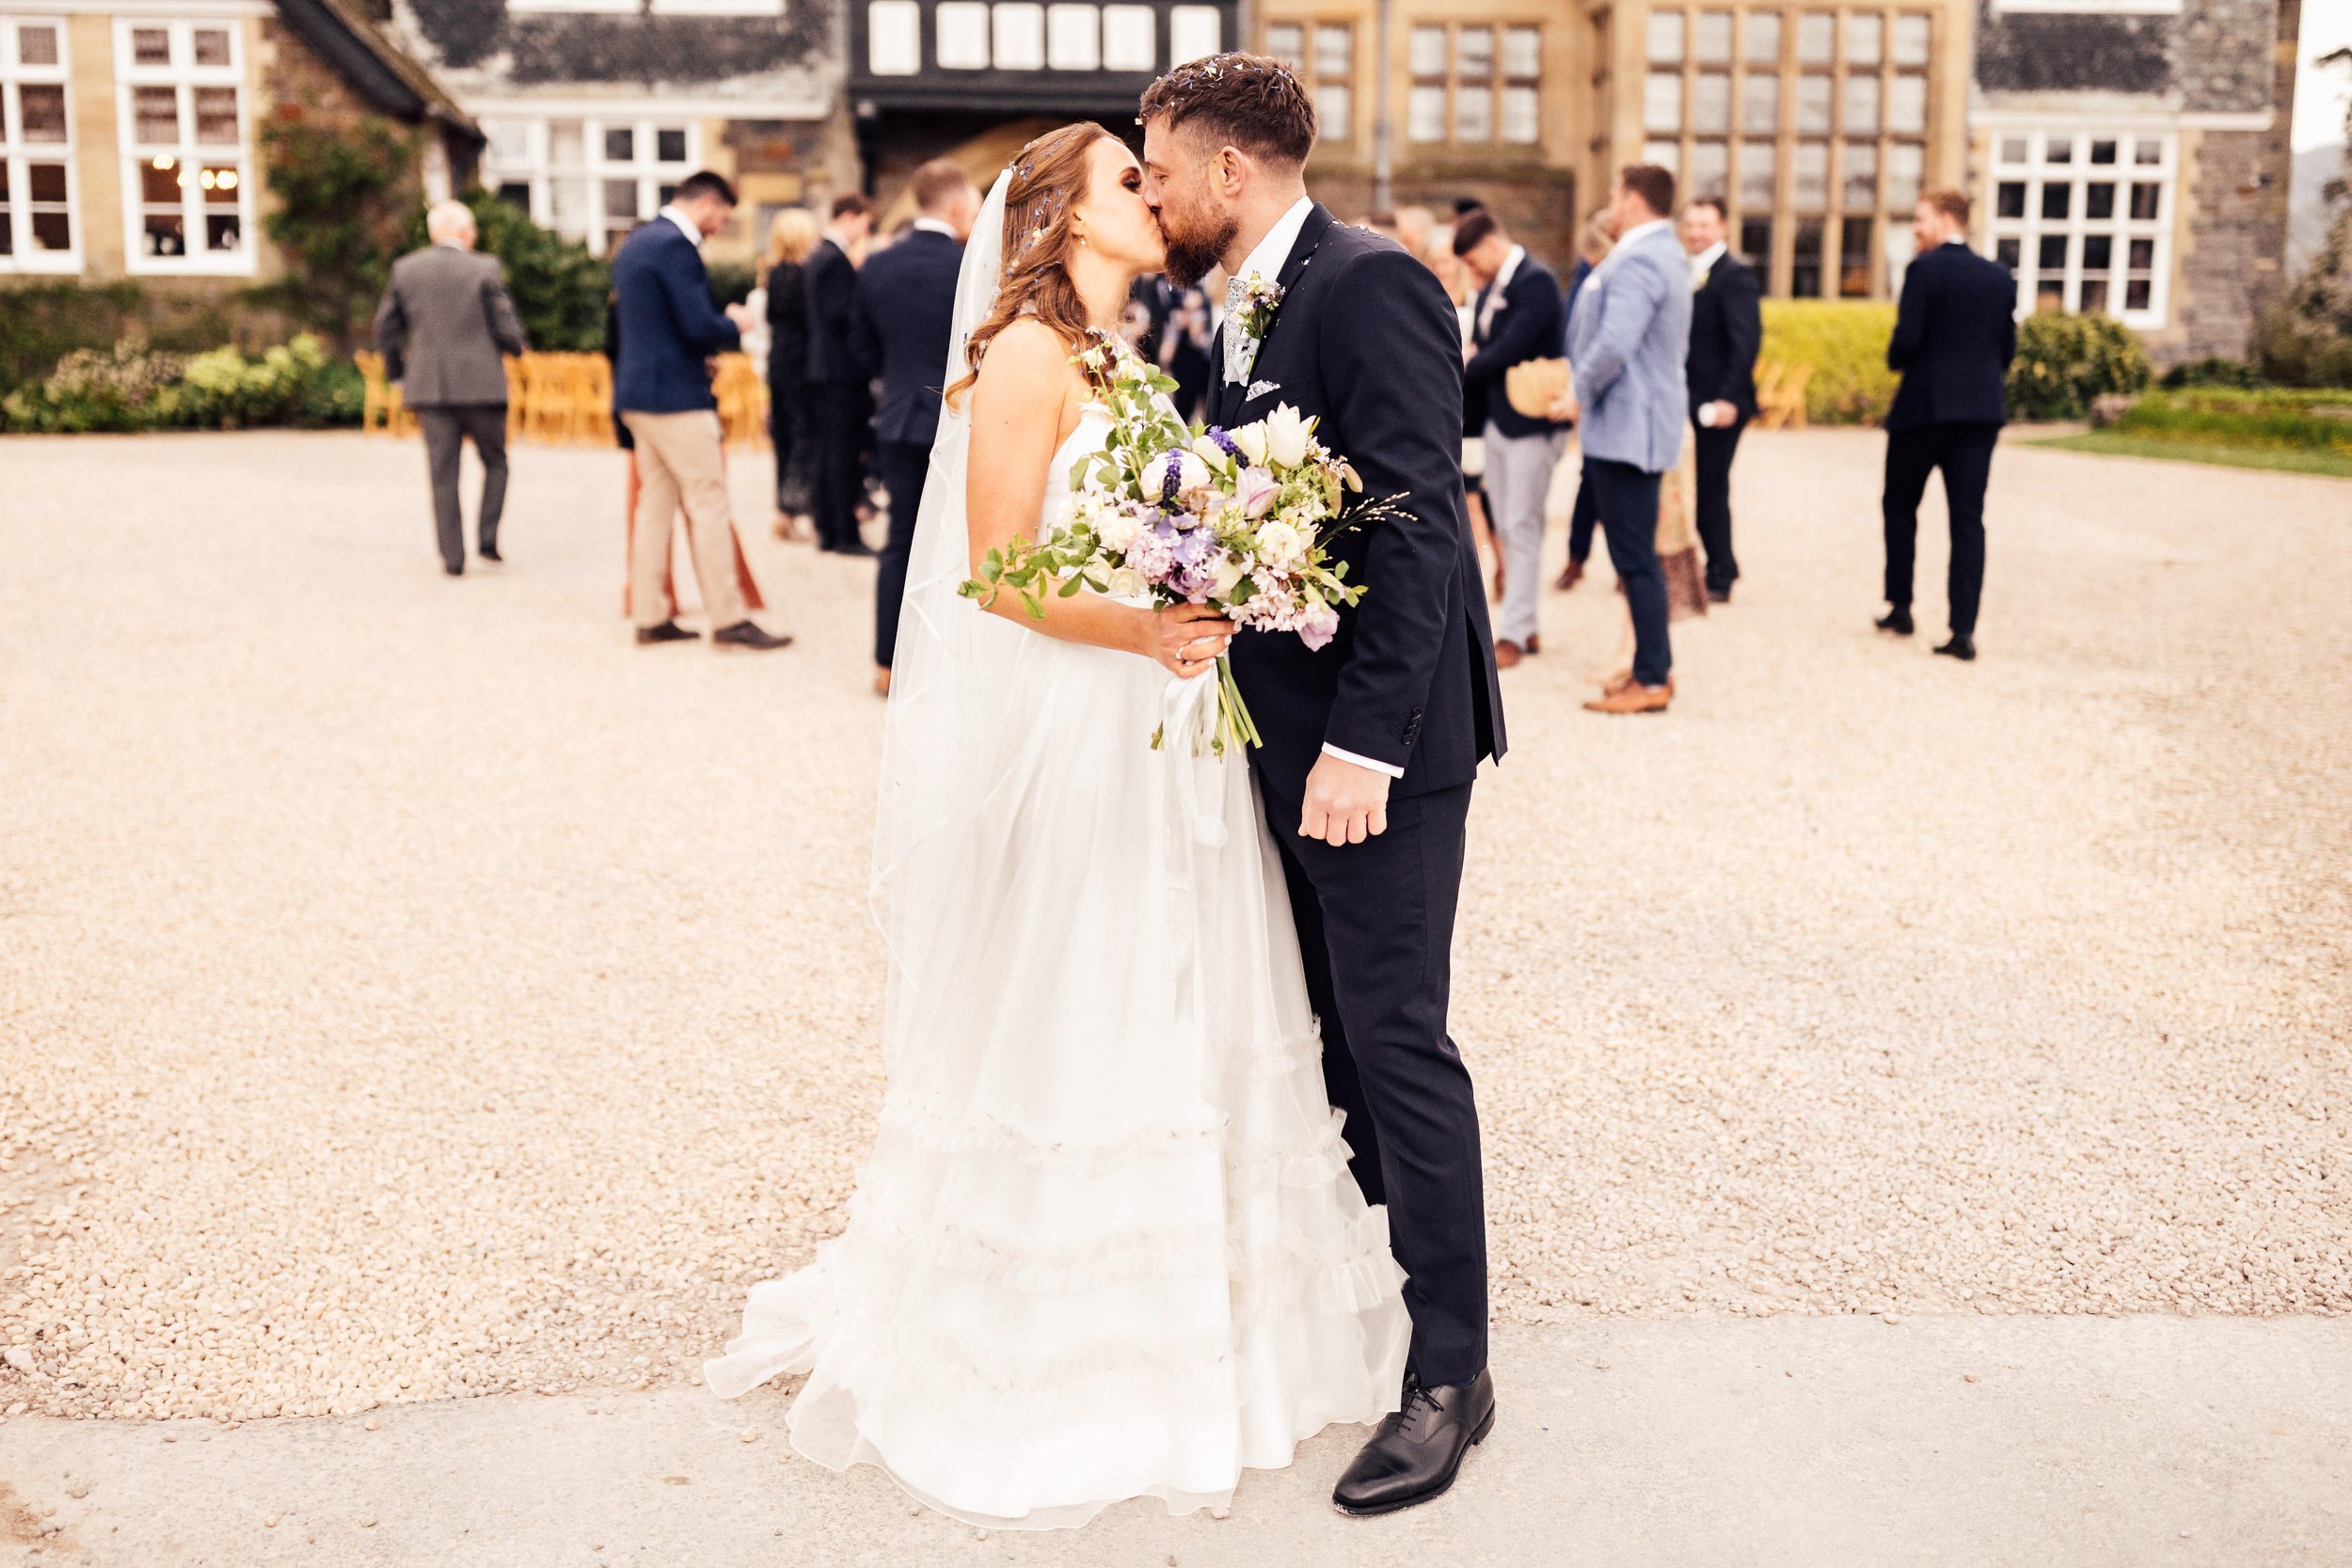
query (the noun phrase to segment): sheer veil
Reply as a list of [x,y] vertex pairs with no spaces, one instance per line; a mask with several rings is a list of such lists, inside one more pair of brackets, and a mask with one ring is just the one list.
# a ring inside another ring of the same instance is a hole
[[[885,1063],[896,1067],[904,1040],[921,1036],[920,1018],[944,1000],[930,958],[939,951],[940,922],[963,904],[953,885],[957,830],[983,810],[988,794],[989,736],[997,721],[992,700],[1002,688],[990,678],[1004,631],[958,593],[970,573],[966,501],[970,434],[968,395],[962,408],[942,408],[912,546],[883,738],[869,899],[886,944],[891,969],[884,1025]],[[1009,169],[995,180],[972,228],[959,276],[943,389],[966,374],[968,340],[994,305],[1001,277]]]

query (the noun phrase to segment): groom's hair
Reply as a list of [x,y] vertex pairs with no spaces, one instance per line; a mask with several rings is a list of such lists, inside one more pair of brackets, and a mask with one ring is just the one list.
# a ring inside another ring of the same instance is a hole
[[1257,158],[1296,166],[1304,164],[1316,140],[1317,121],[1311,97],[1292,69],[1278,58],[1243,53],[1231,53],[1200,58],[1175,68],[1153,82],[1141,98],[1137,123],[1163,118],[1171,133],[1188,124]]

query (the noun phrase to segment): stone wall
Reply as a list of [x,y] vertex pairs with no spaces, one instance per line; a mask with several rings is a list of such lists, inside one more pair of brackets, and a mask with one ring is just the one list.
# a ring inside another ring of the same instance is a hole
[[2187,219],[2174,277],[2173,328],[2150,341],[2151,352],[2163,361],[2210,356],[2239,357],[2248,350],[2256,315],[2275,300],[2281,281],[2284,220],[2261,176],[2274,156],[2269,133],[2207,131],[2184,135],[2182,186]]

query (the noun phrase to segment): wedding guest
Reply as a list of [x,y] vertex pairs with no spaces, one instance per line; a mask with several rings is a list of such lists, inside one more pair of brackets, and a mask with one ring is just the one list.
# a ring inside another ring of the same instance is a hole
[[875,427],[879,463],[888,501],[888,533],[876,579],[875,689],[887,695],[908,562],[936,430],[963,247],[981,204],[980,194],[959,164],[943,157],[916,168],[909,185],[918,211],[910,234],[869,259],[855,279],[850,331],[850,349],[863,374],[882,384]]
[[[1578,257],[1571,275],[1563,318],[1564,328],[1561,354],[1567,356],[1566,329],[1584,282],[1612,248],[1615,228],[1610,208],[1597,209],[1581,229],[1578,242]],[[1594,490],[1584,473],[1580,453],[1578,487],[1571,513],[1568,557],[1554,587],[1564,592],[1574,588],[1584,575],[1592,546],[1597,519]],[[1561,409],[1553,409],[1554,418],[1560,417]]]
[[1213,367],[1211,355],[1214,328],[1206,294],[1198,288],[1182,289],[1160,331],[1155,362],[1178,384],[1173,399],[1180,416],[1189,421],[1201,407],[1208,391]]
[[1567,338],[1574,380],[1565,411],[1578,421],[1588,481],[1595,488],[1597,515],[1633,621],[1637,647],[1629,674],[1585,706],[1595,712],[1621,714],[1664,711],[1673,694],[1666,590],[1656,549],[1661,475],[1678,459],[1687,410],[1685,368],[1692,314],[1688,264],[1668,215],[1675,210],[1673,175],[1656,165],[1634,165],[1622,169],[1612,195],[1617,239],[1607,259],[1589,276],[1579,298]]
[[2005,377],[2016,347],[2013,284],[2007,270],[1966,246],[1970,198],[1947,188],[1925,193],[1915,207],[1915,255],[1906,271],[1886,361],[1902,376],[1886,420],[1887,443],[1883,505],[1886,557],[1884,589],[1890,610],[1875,624],[1883,631],[1908,637],[1915,630],[1911,611],[1917,510],[1931,470],[1942,468],[1951,535],[1947,585],[1950,637],[1933,651],[1967,662],[1977,656],[1972,637],[1979,607],[1985,549],[1983,504],[1993,453],[2006,415]]
[[[1466,513],[1481,560],[1493,559],[1496,572],[1489,596],[1499,603],[1507,588],[1507,566],[1490,526],[1483,485],[1485,468],[1482,412],[1465,396],[1461,467],[1464,481]],[[1453,248],[1454,225],[1433,227],[1418,256],[1438,279],[1455,308],[1465,358],[1475,350],[1475,290]]]
[[1410,253],[1420,256],[1426,251],[1437,225],[1435,214],[1426,206],[1409,205],[1399,209],[1393,214],[1394,236],[1399,244]]
[[1464,371],[1466,410],[1480,423],[1488,523],[1501,552],[1505,591],[1496,627],[1496,663],[1506,670],[1540,649],[1540,570],[1547,495],[1566,439],[1565,427],[1548,419],[1525,415],[1511,406],[1505,392],[1506,375],[1518,363],[1555,357],[1563,332],[1560,289],[1552,272],[1518,244],[1490,210],[1467,215],[1455,226],[1451,247],[1477,287],[1471,346]]
[[794,206],[777,213],[771,221],[770,243],[763,261],[769,343],[766,375],[770,395],[771,439],[775,453],[776,534],[784,539],[796,536],[809,511],[808,472],[810,460],[809,324],[805,264],[822,236],[814,214]]
[[1719,197],[1697,197],[1684,208],[1681,239],[1691,260],[1692,314],[1686,378],[1693,427],[1694,470],[1693,521],[1705,559],[1705,590],[1709,602],[1727,603],[1740,571],[1733,549],[1729,490],[1730,471],[1742,432],[1756,411],[1754,368],[1761,341],[1760,288],[1755,273],[1727,248],[1724,203]]
[[484,480],[477,517],[477,550],[484,562],[501,562],[497,540],[508,474],[505,442],[509,392],[501,355],[526,352],[524,336],[497,258],[473,253],[478,232],[472,213],[462,203],[451,199],[435,205],[427,214],[428,246],[395,261],[373,324],[373,336],[389,381],[402,385],[404,404],[416,412],[423,437],[438,546],[448,577],[464,575],[465,554],[458,483],[462,443],[470,438],[484,466]]
[[866,197],[853,192],[835,198],[822,237],[804,265],[809,325],[808,380],[810,388],[812,502],[819,549],[834,553],[872,555],[858,531],[858,506],[864,492],[862,457],[867,441],[871,410],[868,381],[850,347],[848,331],[857,273],[856,257],[871,233],[874,211]]
[[791,639],[771,635],[752,621],[737,578],[731,508],[724,476],[723,436],[706,361],[736,348],[752,317],[742,305],[714,308],[700,245],[730,221],[737,203],[734,188],[719,174],[700,170],[683,181],[655,219],[633,231],[612,264],[618,316],[619,361],[615,375],[615,404],[632,440],[642,483],[632,522],[629,598],[638,643],[651,645],[694,638],[672,618],[664,587],[672,551],[672,520],[681,506],[686,514],[690,549],[715,645],[760,651],[785,647]]

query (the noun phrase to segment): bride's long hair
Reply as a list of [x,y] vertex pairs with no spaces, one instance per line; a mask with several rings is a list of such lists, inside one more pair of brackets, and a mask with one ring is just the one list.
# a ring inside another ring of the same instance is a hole
[[1009,171],[1002,232],[1003,271],[993,307],[969,336],[966,352],[969,370],[945,390],[947,407],[960,410],[962,394],[974,384],[989,341],[1016,319],[1030,313],[1057,332],[1074,355],[1091,341],[1088,311],[1063,262],[1073,243],[1070,219],[1088,193],[1091,178],[1090,150],[1101,139],[1117,139],[1100,123],[1081,120],[1043,135],[1023,148]]

